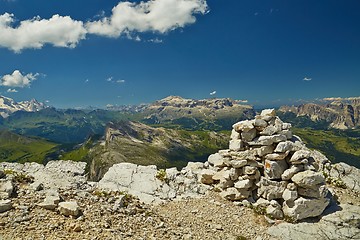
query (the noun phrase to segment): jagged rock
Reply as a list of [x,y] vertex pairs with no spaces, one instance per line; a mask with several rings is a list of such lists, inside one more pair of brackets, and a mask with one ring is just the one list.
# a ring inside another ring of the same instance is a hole
[[272,143],[277,143],[288,140],[286,139],[288,138],[284,135],[279,134],[268,136],[261,136],[254,139],[253,141],[247,143],[251,146],[266,146],[274,144]]
[[44,186],[42,182],[32,182],[34,183],[30,184],[30,188],[34,190],[35,191],[40,191],[44,189]]
[[254,129],[253,121],[247,120],[243,120],[245,121],[241,121],[237,123],[236,123],[232,126],[234,130],[236,130],[238,132],[244,132],[242,131],[246,132],[251,130]]
[[265,120],[261,119],[255,119],[254,123],[252,124],[256,127],[264,128],[268,126],[268,124]]
[[223,167],[225,166],[224,162],[224,158],[218,153],[214,153],[216,154],[211,154],[208,158],[208,162],[215,167]]
[[236,182],[235,181],[234,187],[238,189],[248,189],[253,185],[253,181],[249,179],[243,179],[245,180],[240,180]]
[[244,174],[248,175],[252,175],[256,174],[257,168],[258,167],[250,166],[245,166],[243,170]]
[[62,215],[67,216],[72,216],[76,217],[80,215],[80,208],[77,203],[78,202],[72,201],[70,202],[63,202],[59,203],[59,210]]
[[60,160],[55,161],[50,161],[44,166],[40,164],[32,162],[23,164],[13,163],[8,163],[6,162],[0,163],[5,169],[9,169],[17,172],[21,172],[34,178],[34,183],[38,184],[42,183],[45,189],[58,188],[64,188],[62,189],[70,188],[85,184],[86,182],[85,172],[86,164],[85,162],[79,162]]
[[269,136],[273,135],[278,132],[278,128],[274,127],[276,126],[270,125],[266,127],[265,127],[263,131],[260,132],[261,135]]
[[3,170],[0,170],[0,179],[5,177],[6,176]]
[[266,210],[266,214],[272,218],[275,219],[283,219],[284,216],[281,205],[276,201],[275,200],[271,200],[269,205],[267,206]]
[[281,176],[281,179],[284,180],[289,180],[297,173],[304,170],[304,166],[302,165],[291,165],[291,167],[290,168],[285,170]]
[[201,183],[207,184],[211,184],[214,183],[213,176],[214,176],[216,172],[214,170],[208,169],[203,169],[200,174],[200,178],[199,178]]
[[310,158],[314,160],[315,161],[311,164],[316,168],[316,171],[323,171],[325,165],[330,164],[330,160],[323,154],[320,152],[316,150],[312,150],[311,149]]
[[237,180],[242,172],[241,169],[231,168],[230,168],[229,172],[230,170],[229,177],[230,175],[230,180],[234,181]]
[[270,201],[266,199],[262,198],[258,198],[256,202],[252,204],[254,208],[259,208],[266,209],[268,205],[269,206],[270,205]]
[[230,140],[229,145],[229,149],[233,151],[238,151],[242,149],[243,149],[243,141],[239,139],[234,139],[236,140]]
[[309,170],[305,170],[307,171],[300,172],[295,174],[291,179],[294,183],[296,183],[299,187],[308,188],[312,188],[317,185],[321,185],[325,184],[325,179],[322,173],[316,172]]
[[293,201],[297,199],[298,197],[298,192],[296,190],[292,190],[287,188],[288,189],[285,189],[282,195],[282,198],[286,201]]
[[297,190],[299,195],[302,196],[312,198],[324,198],[327,196],[328,192],[327,186],[319,184],[321,185],[316,185],[311,188],[306,188],[298,187],[298,189]]
[[258,195],[268,200],[278,199],[282,198],[282,195],[284,191],[286,188],[287,182],[281,181],[283,182],[273,181],[272,181],[263,177],[261,177],[260,181],[257,185],[259,186],[258,191]]
[[[119,192],[126,192],[139,198],[142,202],[149,203],[159,203],[165,200],[179,197],[194,196],[205,193],[209,187],[200,183],[201,174],[203,170],[203,163],[190,163],[184,168],[180,172],[173,170],[171,175],[167,177],[167,171],[158,171],[155,165],[147,166],[140,166],[129,163],[114,164],[99,182],[97,187],[101,190]],[[219,181],[224,187],[228,185],[227,180]]]
[[250,194],[250,191],[243,189],[239,190],[233,187],[230,187],[220,193],[220,196],[226,199],[233,201],[238,200],[242,200],[248,198]]
[[290,141],[284,141],[286,142],[282,142],[278,143],[274,151],[274,152],[279,153],[284,153],[288,151],[292,151],[293,149],[293,143]]
[[239,168],[244,167],[247,163],[249,161],[245,160],[232,160],[231,159],[230,164],[233,168]]
[[360,233],[359,225],[360,219],[360,207],[352,205],[343,204],[339,207],[343,210],[329,214],[325,216],[317,223],[299,223],[295,224],[287,223],[283,223],[270,227],[267,232],[273,237],[277,239],[284,240],[290,239],[299,240],[317,239],[322,240],[334,239],[341,240],[350,240],[359,239]]
[[246,142],[252,141],[256,136],[257,134],[257,132],[255,128],[252,129],[248,131],[245,131],[241,132],[241,139]]
[[58,205],[61,199],[60,198],[59,194],[57,190],[50,190],[52,191],[48,191],[46,196],[43,202],[38,204],[38,206],[39,206],[46,209],[50,210],[54,210]]
[[274,143],[274,139],[273,136],[261,136],[256,138],[252,141],[247,143],[251,146],[268,146],[273,144]]
[[240,139],[240,133],[239,133],[234,129],[232,129],[230,139],[232,140],[236,140]]
[[255,160],[257,159],[256,155],[257,153],[256,149],[252,150],[248,150],[237,152],[232,155],[234,159],[239,160]]
[[328,205],[330,201],[326,198],[314,199],[309,199],[302,197],[300,197],[294,201],[285,201],[283,205],[283,211],[285,215],[297,220],[305,219],[306,218],[319,216],[325,209]]
[[273,153],[274,149],[275,148],[271,145],[267,145],[269,146],[262,146],[258,148],[256,148],[257,155],[260,157],[262,157],[268,154],[269,154]]
[[284,152],[286,153],[274,153],[268,154],[264,157],[268,160],[283,160],[288,156],[289,152]]
[[5,199],[10,198],[14,190],[14,188],[13,184],[11,180],[1,179],[0,180],[0,199]]
[[270,179],[281,179],[281,177],[285,170],[287,169],[288,165],[285,160],[275,161],[267,160],[266,158],[264,166],[264,170],[265,176],[269,178]]
[[11,200],[7,199],[8,200],[0,200],[0,213],[6,212],[7,211],[11,209],[12,207],[12,205]]
[[334,180],[339,181],[346,185],[347,188],[352,190],[358,193],[360,193],[360,171],[359,169],[342,162],[339,163],[331,165],[330,170],[329,169],[325,169],[326,174],[327,173],[328,177]]
[[310,157],[310,153],[311,154],[309,150],[299,150],[295,152],[292,156],[290,160],[290,162],[294,162],[298,161],[302,159],[306,159]]
[[224,179],[229,180],[230,178],[230,170],[223,169],[220,171],[215,173],[213,177],[213,180],[218,181],[220,181]]
[[265,109],[261,112],[260,116],[270,116],[274,117],[276,116],[276,112],[275,109]]

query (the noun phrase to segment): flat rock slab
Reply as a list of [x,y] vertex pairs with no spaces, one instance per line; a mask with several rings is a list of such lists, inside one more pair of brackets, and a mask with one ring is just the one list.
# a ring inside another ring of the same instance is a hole
[[300,223],[296,224],[286,223],[282,223],[278,225],[270,227],[267,232],[270,235],[277,239],[284,240],[290,239],[295,240],[307,240],[311,239],[324,240],[334,239],[341,240],[356,239],[360,239],[360,230],[358,227],[360,220],[360,206],[344,205],[340,205],[341,211],[338,211],[323,217],[318,223]]
[[34,185],[43,185],[43,187],[48,189],[61,188],[73,188],[79,185],[86,183],[85,170],[86,166],[86,162],[78,162],[62,160],[48,162],[46,166],[36,163],[32,162],[23,164],[15,163],[0,163],[0,168],[6,169],[10,169],[16,172],[22,172],[26,174],[34,177]]
[[157,192],[161,191],[163,183],[158,179],[156,177],[158,171],[157,170],[156,166],[139,166],[135,164],[129,163],[120,163],[112,166],[104,176],[98,183],[98,188],[109,191],[122,191],[137,196],[142,201],[146,203],[150,203],[157,200]]

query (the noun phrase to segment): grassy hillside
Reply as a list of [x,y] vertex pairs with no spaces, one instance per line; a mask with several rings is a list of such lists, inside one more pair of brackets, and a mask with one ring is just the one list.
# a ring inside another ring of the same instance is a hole
[[23,163],[24,162],[35,162],[42,163],[46,158],[46,156],[56,151],[58,145],[56,144],[42,139],[25,137],[17,134],[12,133],[8,131],[0,130],[0,161],[17,162]]
[[294,128],[293,132],[301,137],[308,147],[322,151],[333,163],[340,162],[345,162],[356,167],[360,168],[360,130],[349,130],[345,131],[335,130],[316,130],[308,128]]
[[227,148],[229,139],[229,133],[217,133],[210,131],[195,131],[174,129],[158,128],[151,127],[141,123],[123,122],[108,129],[106,136],[106,141],[102,141],[95,145],[88,143],[81,146],[74,150],[63,155],[62,159],[69,159],[77,161],[87,161],[89,165],[90,176],[94,179],[101,177],[107,170],[111,166],[116,163],[125,162],[130,162],[143,165],[156,165],[160,168],[177,167],[183,167],[190,161],[206,161],[209,155],[221,149]]

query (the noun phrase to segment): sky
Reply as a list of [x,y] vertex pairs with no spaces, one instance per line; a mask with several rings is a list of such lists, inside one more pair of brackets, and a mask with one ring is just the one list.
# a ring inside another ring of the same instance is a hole
[[65,0],[0,0],[0,94],[20,101],[34,98],[59,108],[132,104],[149,103],[173,94],[188,98],[201,99],[214,97],[246,100],[253,105],[279,105],[332,97],[360,97],[360,1],[356,0],[170,0],[135,1],[95,0],[80,1]]

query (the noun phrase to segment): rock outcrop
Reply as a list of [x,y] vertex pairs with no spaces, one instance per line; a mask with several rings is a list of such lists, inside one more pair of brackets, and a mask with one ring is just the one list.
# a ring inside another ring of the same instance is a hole
[[198,184],[198,179],[197,178],[199,171],[203,169],[203,163],[193,163],[189,162],[188,166],[179,171],[175,168],[158,170],[156,166],[142,166],[130,163],[122,163],[113,165],[100,181],[98,184],[98,188],[105,191],[118,191],[127,193],[138,197],[142,201],[146,203],[158,203],[166,200],[170,200],[175,198],[194,197],[204,194],[209,188],[209,186]]
[[282,122],[275,114],[275,110],[267,109],[253,119],[234,123],[228,150],[222,150],[210,156],[205,164],[207,168],[200,173],[202,183],[212,185],[220,191],[220,195],[227,199],[234,201],[240,201],[253,202],[255,207],[263,209],[270,217],[280,219],[284,217],[298,220],[321,215],[329,203],[328,190],[325,184],[325,178],[322,173],[324,166],[329,164],[328,159],[319,152],[307,148],[297,136],[293,136],[290,124]]
[[335,239],[339,240],[358,239],[360,238],[360,231],[359,227],[360,219],[360,207],[358,206],[343,204],[345,205],[340,205],[341,210],[325,216],[317,223],[300,223],[296,224],[286,223],[282,223],[273,226],[268,229],[268,234],[277,239],[284,240],[290,239],[299,240],[315,239],[322,240]]
[[324,169],[324,173],[326,174],[328,182],[338,186],[347,188],[357,193],[358,194],[360,194],[360,171],[358,168],[354,167],[342,162],[331,165]]
[[342,129],[349,129],[354,128],[360,126],[360,97],[356,97],[354,98],[349,98],[345,99],[337,98],[333,98],[323,99],[327,102],[323,103],[310,103],[304,104],[297,106],[282,106],[278,111],[285,112],[291,112],[298,116],[305,116],[309,117],[313,121],[324,121],[329,123],[331,128]]

